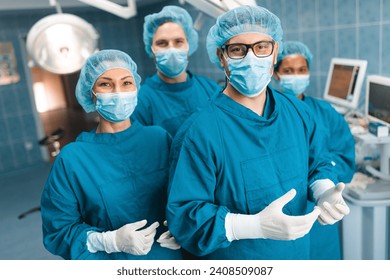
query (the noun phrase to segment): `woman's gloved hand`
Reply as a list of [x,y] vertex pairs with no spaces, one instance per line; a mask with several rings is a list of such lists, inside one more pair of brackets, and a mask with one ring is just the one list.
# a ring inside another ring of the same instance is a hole
[[312,212],[302,216],[291,216],[284,214],[282,210],[285,205],[294,198],[296,194],[296,190],[292,189],[281,197],[275,200],[263,210],[256,214],[252,215],[234,214],[228,213],[225,220],[226,235],[229,241],[243,239],[251,239],[264,238],[278,240],[293,240],[302,237],[308,233],[321,212],[320,207],[315,207]]
[[[172,235],[169,230],[160,235],[160,236],[157,240],[157,242],[159,242],[161,247],[164,247],[173,250],[177,250],[181,248],[181,247],[177,242],[176,240]],[[164,226],[167,226],[167,221],[164,221]]]
[[134,223],[127,224],[122,227],[116,231],[115,241],[118,249],[122,252],[128,253],[134,255],[146,255],[150,251],[154,241],[154,237],[156,233],[156,230],[160,223],[156,222],[146,228],[142,229],[145,226],[147,222],[146,220],[142,220]]
[[104,232],[88,232],[87,241],[87,248],[91,253],[95,253],[98,251],[104,251],[108,253],[123,252],[134,255],[145,255],[150,252],[159,223],[156,222],[146,228],[142,229],[147,223],[146,219],[137,222],[126,224],[117,230]]

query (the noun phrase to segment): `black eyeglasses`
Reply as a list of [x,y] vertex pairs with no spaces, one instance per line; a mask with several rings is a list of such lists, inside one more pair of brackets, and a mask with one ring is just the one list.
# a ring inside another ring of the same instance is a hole
[[259,41],[252,44],[243,44],[239,43],[231,44],[225,44],[222,48],[227,54],[229,58],[234,59],[243,59],[247,54],[249,49],[253,49],[252,50],[255,56],[260,57],[266,57],[270,56],[273,52],[275,43],[274,41]]

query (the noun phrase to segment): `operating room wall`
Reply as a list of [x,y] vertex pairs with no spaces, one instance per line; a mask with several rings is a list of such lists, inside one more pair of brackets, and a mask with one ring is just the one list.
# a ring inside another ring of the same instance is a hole
[[[18,83],[0,86],[0,174],[38,164],[43,161],[41,149],[37,142],[44,137],[40,124],[36,125],[35,119],[39,120],[34,104],[30,73],[28,68],[23,39],[27,34],[32,25],[40,19],[56,12],[52,8],[47,10],[11,11],[0,11],[0,42],[12,42],[17,60],[17,70],[21,77]],[[141,7],[136,17],[126,20],[94,8],[72,9],[63,9],[63,13],[71,13],[81,17],[90,23],[96,28],[100,35],[99,48],[104,49],[114,48],[122,50],[130,54],[137,64],[139,73],[143,78],[155,72],[155,67],[152,60],[145,54],[142,36],[143,24],[145,15],[159,11],[164,5],[173,4],[179,5],[178,1],[162,1],[160,5]],[[213,22],[210,17],[206,22],[204,30],[200,30],[200,42],[198,50],[190,64],[190,70],[217,79],[224,76],[209,63],[204,44],[207,30]],[[195,19],[197,11],[191,6],[184,5]]]
[[[313,53],[313,61],[311,69],[311,83],[307,94],[318,97],[322,96],[331,57],[360,58],[368,60],[367,74],[376,74],[390,76],[390,15],[390,0],[257,0],[258,4],[264,6],[280,17],[284,31],[284,40],[301,40],[309,46]],[[42,156],[38,141],[43,136],[40,127],[35,121],[37,114],[33,104],[32,91],[25,52],[22,39],[34,23],[43,17],[55,13],[53,9],[46,10],[12,11],[0,11],[0,42],[12,42],[17,56],[17,69],[21,77],[18,83],[0,86],[0,173],[6,172],[34,165],[42,161]],[[145,54],[142,38],[143,21],[145,15],[159,11],[166,4],[179,4],[178,0],[164,1],[157,5],[141,7],[136,17],[126,20],[93,8],[73,9],[63,9],[63,12],[76,14],[93,24],[100,34],[100,49],[112,48],[119,49],[129,53],[139,66],[139,73],[143,78],[155,72],[153,61]],[[190,59],[189,69],[195,73],[207,76],[218,81],[224,80],[223,72],[209,62],[205,46],[207,33],[214,20],[207,17],[199,34],[199,47]],[[195,8],[187,4],[185,6],[195,20],[198,13]]]

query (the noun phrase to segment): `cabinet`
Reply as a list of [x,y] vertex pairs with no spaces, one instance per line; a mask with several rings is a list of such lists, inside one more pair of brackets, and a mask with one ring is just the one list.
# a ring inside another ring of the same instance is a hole
[[343,194],[345,200],[350,208],[350,214],[344,217],[341,224],[343,256],[343,259],[350,260],[385,260],[389,259],[390,253],[390,246],[389,242],[390,236],[390,224],[389,220],[390,216],[390,199],[378,200],[361,200],[351,197],[347,191]]

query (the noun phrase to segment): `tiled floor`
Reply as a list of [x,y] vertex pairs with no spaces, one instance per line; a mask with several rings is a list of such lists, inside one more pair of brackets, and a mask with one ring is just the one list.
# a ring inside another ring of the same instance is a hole
[[2,175],[0,175],[0,260],[42,260],[59,259],[59,257],[54,256],[45,249],[42,242],[41,221],[40,211],[34,212],[21,219],[17,216],[30,209],[39,206],[41,193],[48,174],[50,170],[51,165],[47,163],[43,163],[23,170],[16,171]]

